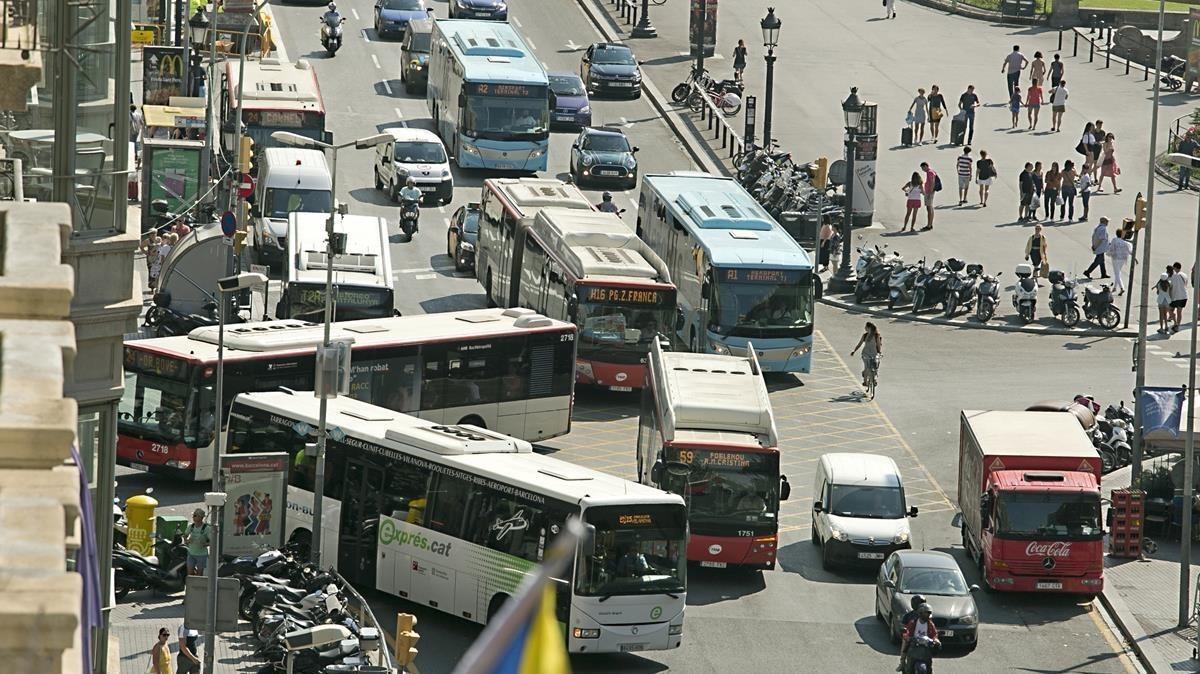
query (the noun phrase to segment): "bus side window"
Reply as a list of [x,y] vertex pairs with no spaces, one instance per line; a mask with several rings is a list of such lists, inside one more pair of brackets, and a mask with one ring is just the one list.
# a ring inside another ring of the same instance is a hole
[[383,495],[384,501],[381,513],[394,519],[424,527],[424,519],[427,503],[427,496],[430,474],[428,470],[400,462],[393,462],[388,466]]
[[510,499],[495,492],[488,490],[480,492],[473,501],[463,537],[476,544],[534,562],[539,561],[539,549],[545,535],[546,519],[542,510],[529,504]]
[[471,492],[471,486],[462,480],[442,475],[438,475],[429,497],[432,502],[428,507],[428,528],[450,536],[459,537],[462,530],[467,502]]

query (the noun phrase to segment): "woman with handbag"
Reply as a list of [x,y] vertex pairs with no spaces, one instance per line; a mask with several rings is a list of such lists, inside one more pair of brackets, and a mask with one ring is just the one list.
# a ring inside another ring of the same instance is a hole
[[1080,140],[1074,150],[1084,157],[1083,163],[1087,164],[1093,162],[1093,148],[1098,148],[1094,130],[1094,125],[1091,121],[1087,122],[1081,135]]
[[1103,193],[1103,179],[1108,177],[1111,181],[1114,194],[1119,194],[1121,191],[1117,186],[1116,176],[1120,175],[1120,170],[1115,157],[1115,136],[1111,133],[1106,133],[1102,147],[1102,156],[1100,170],[1100,178],[1096,192]]
[[948,111],[944,97],[940,92],[939,86],[935,84],[931,86],[928,97],[929,119],[932,143],[938,143],[940,121]]
[[1059,207],[1059,220],[1069,220],[1074,219],[1074,199],[1077,191],[1076,184],[1078,177],[1073,160],[1066,160],[1061,173],[1061,184],[1060,193],[1061,201]]
[[[1048,275],[1049,267],[1046,239],[1043,233],[1042,225],[1038,224],[1034,228],[1034,232],[1027,241],[1025,252],[1025,259],[1030,261],[1034,269],[1034,273],[1035,277],[1044,277]],[[1041,286],[1040,280],[1036,283]]]
[[1059,194],[1062,178],[1058,162],[1052,162],[1049,170],[1045,173],[1044,180],[1044,189],[1043,198],[1046,217],[1047,221],[1054,221],[1056,218],[1054,216],[1058,202]]

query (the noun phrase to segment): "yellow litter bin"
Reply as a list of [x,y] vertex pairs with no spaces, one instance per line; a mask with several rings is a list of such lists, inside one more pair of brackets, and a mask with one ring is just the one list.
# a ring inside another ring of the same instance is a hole
[[128,498],[125,503],[126,507],[125,511],[128,524],[127,543],[127,548],[147,558],[154,554],[155,526],[156,526],[155,513],[158,501],[152,497],[144,494]]

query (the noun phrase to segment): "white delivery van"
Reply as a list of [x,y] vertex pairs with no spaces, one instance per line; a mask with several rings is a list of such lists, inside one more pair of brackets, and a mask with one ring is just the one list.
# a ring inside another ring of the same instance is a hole
[[911,548],[911,532],[909,518],[917,516],[917,507],[907,508],[902,480],[896,462],[887,456],[857,453],[830,453],[822,456],[818,462],[813,493],[812,543],[822,546],[822,564],[827,570],[838,564],[879,566],[894,550]]
[[422,192],[425,199],[434,204],[449,203],[453,196],[453,180],[446,150],[440,138],[430,130],[415,128],[391,128],[384,130],[394,139],[376,146],[374,177],[375,188],[386,192],[393,201],[398,201],[398,193],[409,177],[413,178],[416,187]]
[[252,211],[254,243],[260,262],[273,265],[281,264],[288,250],[286,241],[289,214],[295,212],[318,213],[328,214],[332,206],[332,179],[324,154],[319,150],[282,147],[265,149],[262,154],[256,191],[256,202]]

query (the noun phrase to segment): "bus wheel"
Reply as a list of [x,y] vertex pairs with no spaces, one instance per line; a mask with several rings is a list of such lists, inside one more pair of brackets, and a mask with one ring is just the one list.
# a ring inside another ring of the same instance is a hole
[[486,423],[482,419],[482,418],[476,415],[470,415],[459,420],[458,425],[468,424],[487,429]]
[[487,625],[491,623],[492,619],[500,610],[504,604],[509,598],[509,596],[505,594],[498,594],[492,598],[487,611],[486,618]]

